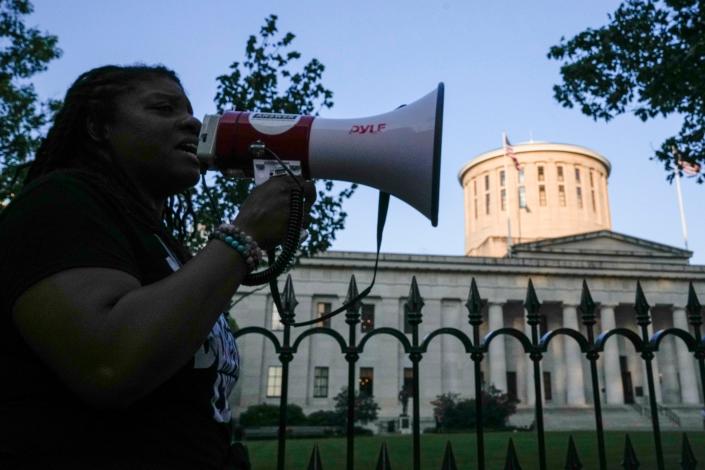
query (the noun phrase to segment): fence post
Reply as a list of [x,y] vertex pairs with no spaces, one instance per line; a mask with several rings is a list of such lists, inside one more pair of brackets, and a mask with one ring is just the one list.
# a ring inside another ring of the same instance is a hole
[[512,438],[509,439],[506,457],[505,458],[505,465],[504,470],[521,470],[521,466],[518,459],[515,448]]
[[471,281],[471,286],[467,301],[465,305],[468,311],[468,321],[472,328],[473,336],[473,347],[471,358],[473,362],[474,368],[475,400],[476,424],[477,466],[478,470],[485,470],[485,465],[484,444],[482,402],[481,363],[483,356],[482,350],[480,346],[480,326],[483,322],[482,315],[483,303],[476,284],[474,276]]
[[640,463],[637,458],[630,439],[628,433],[625,437],[625,445],[623,457],[622,465],[625,470],[638,470]]
[[650,342],[648,331],[648,325],[652,322],[649,314],[650,306],[647,301],[639,282],[637,280],[637,289],[634,309],[636,313],[636,320],[641,330],[642,342],[642,351],[641,356],[645,362],[649,394],[649,398],[656,455],[658,470],[664,470],[664,464],[657,405],[655,385],[652,363],[654,356],[654,349]]
[[309,463],[306,470],[322,470],[322,464],[319,449],[317,444],[314,444],[314,447],[310,456]]
[[540,309],[541,305],[535,292],[531,279],[529,279],[527,294],[524,306],[527,312],[526,321],[529,325],[531,329],[531,341],[532,345],[530,354],[530,358],[533,364],[533,376],[535,391],[535,417],[537,429],[539,460],[539,469],[546,470],[546,458],[543,416],[542,389],[542,379],[540,362],[542,358],[539,345],[539,334],[538,327],[541,318]]
[[566,462],[564,468],[566,470],[580,470],[584,467],[580,460],[571,434],[569,438],[568,451],[567,449]]
[[[354,466],[354,448],[355,396],[355,365],[359,357],[356,347],[356,329],[359,322],[360,316],[359,312],[361,303],[359,301],[350,304],[346,310],[346,315],[345,320],[349,327],[348,346],[345,358],[348,363],[348,389],[347,412],[347,434],[346,439],[347,445],[346,466],[347,470],[353,470]],[[355,278],[353,274],[350,281],[345,303],[347,303],[358,296],[358,291]]]
[[413,466],[414,470],[420,470],[420,406],[419,399],[420,395],[419,384],[419,363],[422,357],[419,345],[419,325],[422,321],[422,310],[424,302],[419,292],[415,275],[412,279],[409,295],[404,307],[407,314],[408,321],[412,327],[412,345],[410,355],[410,360],[412,361],[414,394],[413,409]]
[[441,467],[441,470],[457,470],[457,466],[452,448],[451,442],[447,441],[445,448],[444,455]]
[[701,389],[704,396],[705,396],[705,351],[701,336],[701,332],[700,328],[702,323],[702,314],[701,316],[702,307],[695,292],[692,282],[689,282],[689,288],[688,301],[686,307],[687,314],[689,323],[693,326],[694,332],[694,336],[696,340],[696,348],[694,356],[698,362],[701,382]]
[[606,470],[606,461],[604,435],[603,427],[601,403],[601,396],[598,377],[597,362],[600,354],[595,351],[594,330],[594,326],[596,322],[595,310],[596,306],[591,296],[587,283],[583,280],[581,299],[578,309],[581,313],[582,321],[586,328],[588,342],[592,348],[587,354],[590,368],[594,408],[598,448],[599,465],[601,470]]
[[375,466],[376,470],[391,470],[391,466],[387,447],[386,442],[383,442],[381,446],[376,467]]
[[279,357],[282,364],[282,376],[279,419],[278,436],[278,445],[277,466],[278,470],[285,470],[286,435],[288,396],[289,365],[293,357],[293,353],[290,346],[291,326],[294,322],[295,313],[295,309],[298,304],[295,295],[292,280],[288,274],[283,293],[281,318],[284,325],[283,344],[281,348]]
[[683,432],[683,437],[681,455],[681,460],[680,462],[682,470],[692,470],[696,469],[697,465],[697,460],[696,460],[688,440],[687,435]]

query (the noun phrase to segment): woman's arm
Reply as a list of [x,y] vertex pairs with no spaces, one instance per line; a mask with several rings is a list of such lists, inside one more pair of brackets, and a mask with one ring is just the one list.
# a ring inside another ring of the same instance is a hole
[[[45,363],[57,373],[67,385],[86,401],[98,407],[124,407],[150,392],[170,377],[188,361],[207,336],[214,322],[225,308],[246,274],[246,263],[234,250],[218,240],[212,240],[203,250],[178,271],[156,283],[142,287],[136,278],[122,271],[103,268],[80,268],[67,270],[43,279],[25,291],[14,304],[13,316],[20,333]],[[287,178],[275,178],[270,182],[257,188],[242,207],[235,224],[267,246],[279,241],[285,231],[291,184]],[[307,202],[310,208],[314,194],[309,183]]]

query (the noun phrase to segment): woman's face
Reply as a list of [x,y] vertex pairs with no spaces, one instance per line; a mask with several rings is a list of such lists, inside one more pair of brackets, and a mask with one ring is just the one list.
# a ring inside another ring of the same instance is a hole
[[159,204],[170,195],[180,192],[197,183],[200,173],[200,166],[196,154],[197,140],[201,122],[194,117],[190,102],[179,85],[168,78],[155,77],[140,82],[134,89],[118,97],[115,104],[113,119],[105,127],[105,135],[109,150],[116,161],[139,186]]

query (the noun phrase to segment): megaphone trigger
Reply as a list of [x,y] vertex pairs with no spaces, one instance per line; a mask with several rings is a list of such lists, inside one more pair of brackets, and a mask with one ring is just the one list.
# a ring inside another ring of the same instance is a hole
[[272,159],[264,160],[257,159],[253,161],[253,169],[255,184],[260,185],[272,177],[283,176],[297,176],[302,175],[300,162],[295,160],[276,160]]

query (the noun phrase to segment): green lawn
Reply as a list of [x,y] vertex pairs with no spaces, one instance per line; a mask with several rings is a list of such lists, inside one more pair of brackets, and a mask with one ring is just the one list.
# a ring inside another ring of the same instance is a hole
[[[422,469],[436,470],[440,468],[446,442],[450,439],[459,469],[475,469],[476,457],[475,450],[476,440],[474,434],[423,434],[421,438]],[[356,437],[355,446],[355,469],[374,469],[382,441],[387,443],[392,468],[396,470],[412,469],[412,436]],[[314,443],[318,443],[324,469],[341,470],[345,469],[345,440],[340,438],[330,439],[296,439],[287,441],[286,470],[306,469]],[[537,468],[536,433],[498,433],[485,433],[486,460],[488,469],[503,469],[509,437],[513,438],[520,463],[525,470]],[[547,463],[549,469],[560,469],[564,468],[569,433],[573,435],[580,458],[586,470],[597,468],[596,436],[594,432],[546,432]],[[247,443],[254,470],[276,469],[277,440],[262,441],[251,441]],[[651,432],[629,432],[630,437],[643,470],[655,469],[654,441]],[[608,469],[621,469],[625,432],[607,432],[605,436],[606,441]],[[679,469],[682,433],[662,433],[666,469]],[[705,462],[705,432],[690,432],[688,436],[700,468]]]

